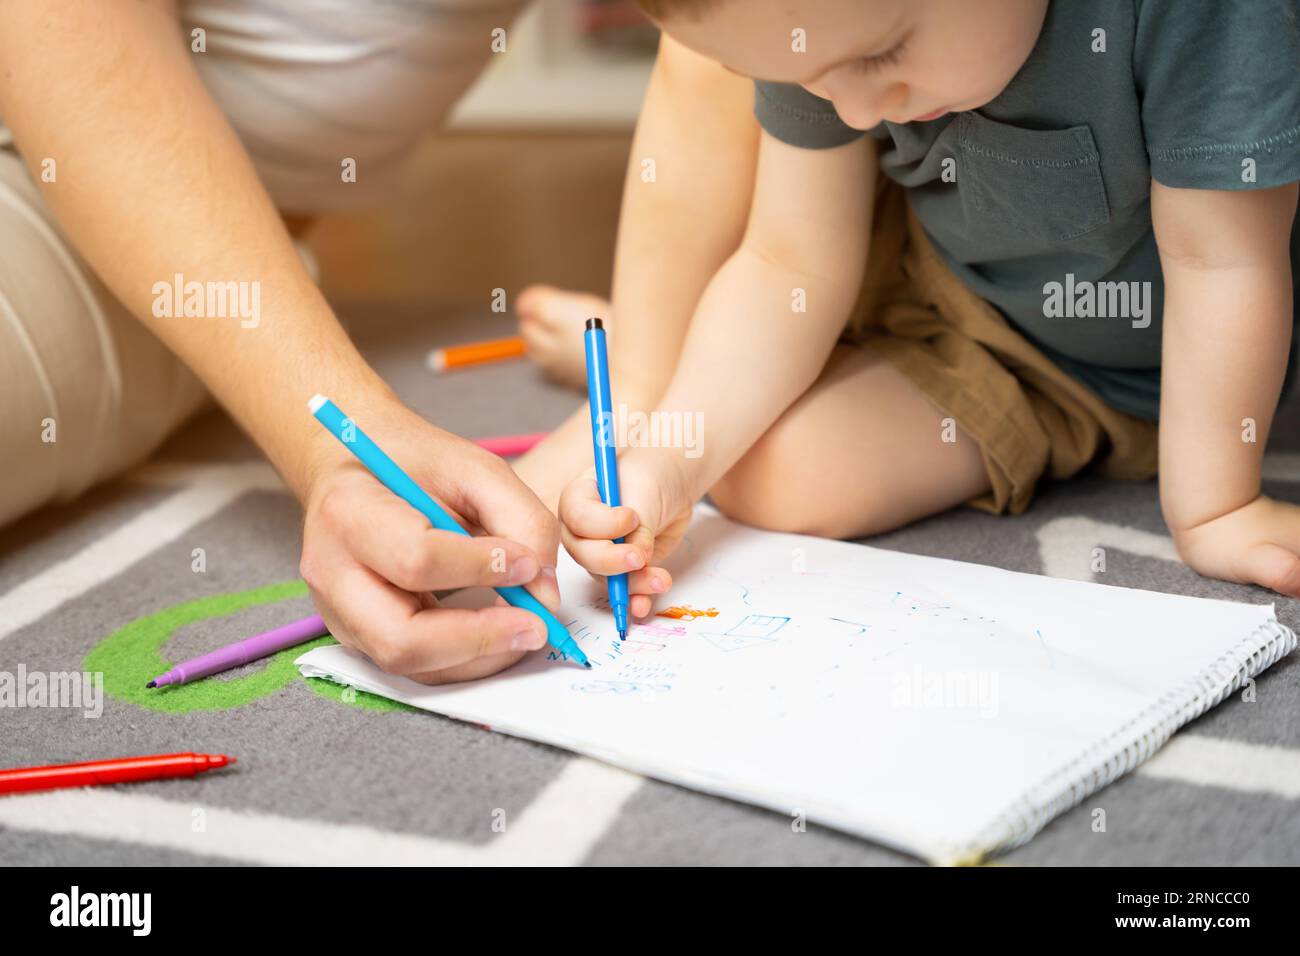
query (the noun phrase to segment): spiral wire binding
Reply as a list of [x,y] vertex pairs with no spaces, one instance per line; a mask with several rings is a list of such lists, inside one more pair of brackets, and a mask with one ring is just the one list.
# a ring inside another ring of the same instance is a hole
[[1118,730],[1027,791],[982,831],[981,837],[966,846],[949,848],[942,856],[949,862],[972,863],[1024,844],[1054,818],[1142,763],[1166,743],[1177,729],[1217,705],[1238,688],[1296,648],[1298,638],[1292,630],[1274,619],[1262,624],[1234,648],[1218,657],[1208,669],[1165,695]]

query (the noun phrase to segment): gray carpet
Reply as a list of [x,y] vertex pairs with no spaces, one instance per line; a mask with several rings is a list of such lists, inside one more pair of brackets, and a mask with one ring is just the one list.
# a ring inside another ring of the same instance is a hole
[[[816,826],[795,833],[787,817],[625,774],[567,753],[431,715],[346,698],[284,670],[288,657],[235,671],[210,693],[211,709],[169,712],[144,706],[128,693],[110,692],[98,720],[71,709],[0,710],[0,766],[63,762],[120,754],[197,750],[236,754],[237,769],[188,780],[0,800],[0,862],[11,864],[195,864],[445,862],[636,864],[914,864],[891,851]],[[294,501],[270,481],[252,446],[220,413],[198,419],[162,448],[152,468],[0,532],[0,670],[77,671],[90,659],[125,660],[144,620],[196,599],[238,594],[296,577],[301,520]],[[999,860],[1007,864],[1300,864],[1300,655],[1292,655],[1260,678],[1252,702],[1235,698],[1183,730],[1158,758],[1061,816],[1033,841]],[[1158,553],[1164,531],[1154,483],[1128,484],[1085,478],[1045,489],[1027,515],[1002,519],[963,509],[872,541],[883,547],[1043,573],[1046,554],[1106,546],[1104,583],[1260,603],[1272,599],[1263,590],[1204,580]],[[436,378],[422,364],[430,346],[510,331],[506,319],[451,307],[438,314],[355,303],[342,307],[360,344],[405,399],[435,422],[468,437],[549,429],[577,405],[579,396],[544,383],[532,367],[518,362]],[[180,626],[159,648],[174,661],[306,613],[306,598],[294,596]],[[1290,501],[1300,497],[1300,408],[1292,401],[1278,421],[1267,491]],[[1300,602],[1278,598],[1279,619],[1300,627]],[[192,571],[193,549],[206,553],[206,572]],[[1094,832],[1100,809],[1106,830]]]

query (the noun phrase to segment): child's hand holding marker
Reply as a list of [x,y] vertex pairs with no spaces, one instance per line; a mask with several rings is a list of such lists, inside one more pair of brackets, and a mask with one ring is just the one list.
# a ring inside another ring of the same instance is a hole
[[[653,594],[666,592],[672,581],[667,571],[650,565],[673,550],[689,525],[693,500],[685,494],[664,494],[664,489],[685,489],[685,481],[675,481],[671,459],[658,456],[624,458],[625,466],[620,464],[605,331],[601,318],[590,318],[585,325],[584,344],[594,468],[573,481],[560,496],[560,513],[566,524],[565,545],[577,562],[589,571],[606,576],[610,606],[620,639],[626,639],[630,619],[650,614]],[[623,488],[627,488],[632,506],[624,506]]]
[[[677,473],[671,449],[633,448],[619,457],[619,474],[623,504],[613,509],[604,504],[598,490],[594,468],[570,482],[561,496],[559,511],[564,545],[576,562],[594,575],[606,576],[627,573],[630,617],[643,618],[650,614],[654,597],[665,593],[673,584],[669,571],[656,565],[674,551],[689,526],[693,503]],[[615,544],[613,539],[622,537],[625,543]]]

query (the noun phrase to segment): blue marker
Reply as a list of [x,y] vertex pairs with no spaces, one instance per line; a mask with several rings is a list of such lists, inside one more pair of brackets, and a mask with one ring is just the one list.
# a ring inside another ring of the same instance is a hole
[[[379,481],[425,516],[435,528],[468,536],[467,532],[329,399],[318,393],[307,405],[317,420],[342,442]],[[511,605],[533,612],[545,622],[549,642],[557,651],[587,667],[591,666],[585,654],[572,638],[565,627],[530,593],[523,586],[503,586],[493,589]]]
[[[613,432],[614,419],[611,396],[605,333],[601,318],[587,319],[585,335],[586,368],[597,484],[602,501],[614,509],[621,505],[618,475],[616,438]],[[629,595],[627,573],[621,573],[607,577],[609,600],[621,641],[627,636]],[[615,538],[613,543],[624,543],[624,537]]]

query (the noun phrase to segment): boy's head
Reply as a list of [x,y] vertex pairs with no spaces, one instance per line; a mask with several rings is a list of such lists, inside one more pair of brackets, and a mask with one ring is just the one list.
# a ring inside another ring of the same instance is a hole
[[677,41],[737,72],[757,79],[800,84],[817,95],[832,101],[842,121],[853,127],[867,130],[885,119],[897,123],[936,118],[944,113],[975,109],[995,98],[1017,73],[1036,44],[1049,0],[680,0],[638,0],[643,8]]

